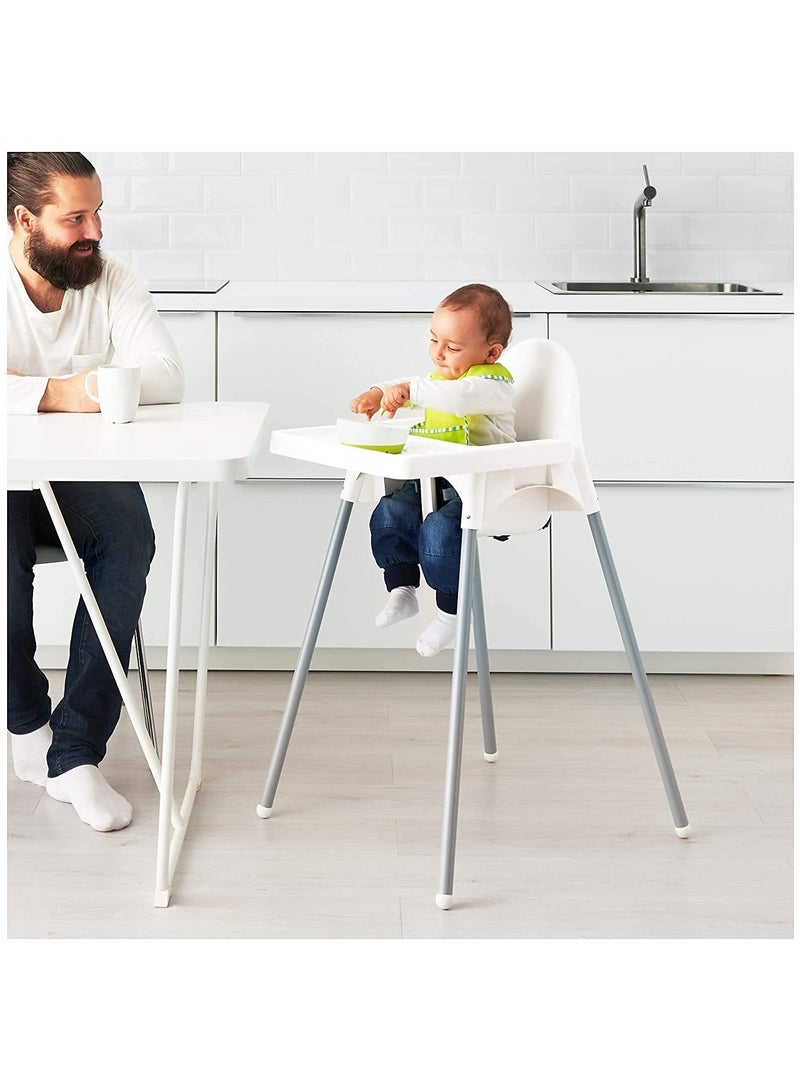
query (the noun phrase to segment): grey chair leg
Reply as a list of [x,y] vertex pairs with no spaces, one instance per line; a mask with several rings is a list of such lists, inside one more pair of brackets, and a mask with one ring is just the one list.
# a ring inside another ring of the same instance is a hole
[[341,500],[340,505],[295,669],[282,721],[270,764],[261,801],[255,809],[259,817],[266,818],[270,815],[311,661],[315,647],[353,505],[353,501]]
[[159,755],[159,750],[152,704],[152,696],[150,687],[144,642],[140,620],[137,624],[134,636],[134,643],[145,724],[146,729],[157,755]]
[[459,579],[458,613],[453,665],[446,773],[441,845],[441,867],[439,891],[434,901],[440,909],[449,909],[453,903],[454,864],[463,732],[470,627],[477,542],[477,531],[465,529],[462,534]]
[[484,756],[487,762],[494,762],[497,757],[497,747],[491,690],[491,682],[484,608],[480,570],[479,552],[476,545],[474,567],[474,583],[472,607],[472,624],[475,642],[475,651],[484,743]]
[[677,836],[687,838],[691,831],[681,797],[637,642],[599,512],[588,514],[588,520],[623,642],[655,755],[670,807]]

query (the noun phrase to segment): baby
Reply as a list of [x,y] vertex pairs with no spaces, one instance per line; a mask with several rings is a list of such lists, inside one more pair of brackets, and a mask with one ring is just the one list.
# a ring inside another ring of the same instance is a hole
[[[441,301],[432,318],[429,354],[436,370],[428,377],[411,377],[377,384],[350,401],[350,411],[371,417],[381,408],[391,418],[399,408],[409,407],[425,409],[424,422],[413,427],[412,433],[447,442],[478,445],[514,442],[513,377],[498,361],[511,336],[511,308],[498,291],[484,284],[470,284],[456,290]],[[374,624],[384,628],[419,613],[416,591],[420,583],[420,569],[436,596],[436,614],[415,645],[420,656],[434,656],[451,642],[455,636],[461,540],[461,501],[455,489],[444,478],[436,478],[437,509],[423,520],[418,482],[412,480],[379,501],[369,523],[373,556],[383,572],[389,599]]]

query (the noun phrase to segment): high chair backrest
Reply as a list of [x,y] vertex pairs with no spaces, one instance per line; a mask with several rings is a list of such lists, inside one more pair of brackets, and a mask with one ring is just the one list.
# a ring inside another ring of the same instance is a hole
[[464,500],[467,493],[473,502],[470,523],[483,535],[531,533],[545,526],[552,511],[582,511],[588,514],[597,510],[597,498],[583,448],[577,378],[573,362],[563,347],[547,339],[527,339],[511,347],[503,354],[502,363],[514,377],[514,400],[516,437],[519,442],[538,440],[556,440],[572,444],[575,456],[568,462],[544,466],[533,464],[528,468],[489,474],[481,491],[470,479],[450,479]]

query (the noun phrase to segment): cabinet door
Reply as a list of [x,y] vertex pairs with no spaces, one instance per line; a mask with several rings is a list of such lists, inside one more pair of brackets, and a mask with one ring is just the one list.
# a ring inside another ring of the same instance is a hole
[[[270,402],[269,426],[271,430],[326,425],[349,415],[348,406],[350,399],[376,381],[429,372],[432,366],[428,356],[430,314],[344,313],[298,313],[249,312],[219,314],[219,399],[224,400],[258,400]],[[252,476],[285,478],[341,476],[336,469],[313,466],[264,452]],[[545,316],[515,318],[515,338],[546,335]]]
[[[218,578],[219,600],[217,645],[231,647],[300,647],[340,501],[341,482],[332,480],[278,481],[261,480],[226,486],[221,494]],[[368,524],[373,504],[360,501],[354,505],[317,646],[333,648],[413,648],[417,636],[434,610],[433,594],[423,585],[420,592],[420,616],[408,622],[380,631],[373,620],[385,603],[386,594],[381,573],[371,556]],[[547,532],[502,542],[481,539],[480,552],[489,644],[494,649],[550,648],[549,536]]]
[[606,315],[551,314],[550,337],[565,347],[574,360],[579,380],[585,449],[595,480],[787,481],[792,479],[792,318],[787,315]]
[[160,315],[178,350],[185,374],[186,383],[184,401],[214,401],[216,396],[216,313],[195,311],[161,311]]
[[[789,486],[666,486],[598,486],[601,515],[639,645],[643,651],[790,653],[792,646],[792,492]],[[621,650],[622,644],[586,517],[564,513],[553,517],[553,647],[558,650]]]

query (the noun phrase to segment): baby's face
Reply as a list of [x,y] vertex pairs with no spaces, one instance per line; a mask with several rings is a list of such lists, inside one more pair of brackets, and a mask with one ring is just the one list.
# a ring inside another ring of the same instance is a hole
[[430,358],[445,379],[459,379],[471,366],[496,361],[502,351],[502,345],[489,345],[481,328],[477,315],[473,309],[466,307],[457,310],[438,308],[432,318],[429,351]]

